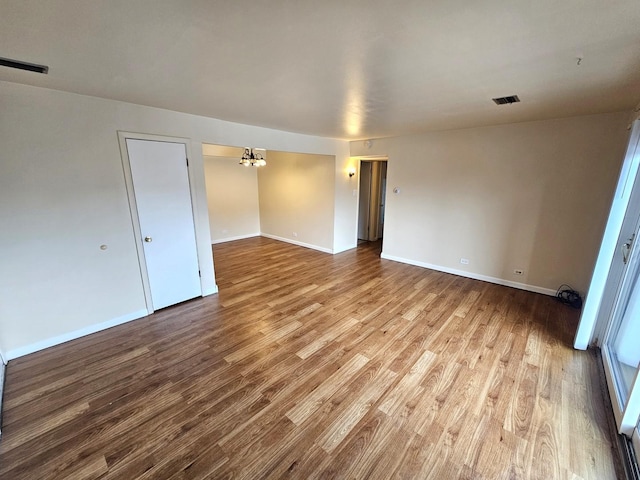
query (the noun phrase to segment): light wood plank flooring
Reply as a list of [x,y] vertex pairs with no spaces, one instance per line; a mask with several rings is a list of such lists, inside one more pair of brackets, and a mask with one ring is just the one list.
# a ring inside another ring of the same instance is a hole
[[375,244],[333,256],[263,238],[256,238],[214,246],[219,294],[168,308],[151,316],[10,362],[7,371],[0,457],[0,479],[127,479],[280,478],[311,479],[615,479],[614,465],[595,354],[571,349],[578,314],[553,298],[379,259]]

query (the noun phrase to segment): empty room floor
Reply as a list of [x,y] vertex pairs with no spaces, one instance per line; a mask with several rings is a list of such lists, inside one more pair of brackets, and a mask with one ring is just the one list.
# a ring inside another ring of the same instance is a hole
[[0,458],[0,479],[199,479],[203,478],[390,479],[615,479],[614,461],[596,354],[570,348],[579,313],[545,296],[380,259],[373,245],[331,255],[259,237],[214,246],[214,255],[220,293],[165,309],[145,318],[9,362],[7,370]]

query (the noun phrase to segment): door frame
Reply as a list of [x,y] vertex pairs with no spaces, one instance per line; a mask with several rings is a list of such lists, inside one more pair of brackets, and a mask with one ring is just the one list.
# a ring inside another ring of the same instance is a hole
[[[130,161],[126,143],[126,139],[183,144],[188,159],[192,158],[190,146],[190,139],[181,137],[173,137],[131,132],[118,131],[118,139],[120,148],[123,170],[132,224],[146,306],[148,314],[152,314],[154,310],[152,302],[151,291],[146,262],[135,193]],[[199,267],[202,272],[201,260],[197,246],[198,242],[197,217],[198,219],[196,193],[193,187],[192,162],[187,161],[187,166],[192,212],[196,242],[195,248]],[[200,284],[200,294],[204,297],[204,293],[201,279]]]
[[615,380],[613,371],[618,368],[612,355],[609,348],[604,348],[602,351],[602,360],[604,364],[605,376],[615,419],[618,433],[631,437],[638,424],[638,412],[640,412],[640,382],[637,376],[631,388],[631,392],[628,398],[623,398],[620,390]]
[[639,208],[640,205],[631,205],[631,197],[634,185],[639,176],[640,158],[640,119],[633,121],[625,155],[600,248],[596,261],[574,340],[574,348],[585,351],[589,345],[601,343],[607,326],[608,318],[603,312],[609,312],[616,298],[621,279],[621,268],[616,267],[614,260],[618,247],[618,240],[625,216],[628,208]]
[[[640,251],[637,244],[638,236],[640,232],[640,217],[637,208],[628,208],[626,212],[617,242],[617,246],[626,240],[623,235],[627,222],[631,222],[633,235],[628,260],[623,263],[619,260],[620,252],[616,250],[610,271],[610,276],[615,275],[613,280],[607,280],[617,287],[609,294],[613,295],[610,306],[603,304],[608,309],[601,309],[601,314],[605,323],[601,339],[601,351],[604,370],[614,415],[618,428],[618,433],[631,437],[633,430],[637,425],[640,414],[640,385],[637,374],[627,396],[622,390],[618,379],[621,375],[618,361],[615,357],[613,343],[618,329],[636,289],[640,289],[640,283],[636,280],[640,274]],[[640,178],[636,178],[631,191],[629,206],[633,207],[640,204]],[[615,270],[613,262],[618,264]]]
[[[387,192],[388,194],[389,159],[387,155],[374,155],[370,156],[359,156],[351,157],[351,160],[357,162],[357,190],[356,194],[357,200],[357,206],[356,210],[357,216],[355,224],[355,241],[357,246],[359,240],[358,235],[360,216],[360,175],[362,162],[371,162],[375,161],[382,162],[387,162],[387,169],[386,173],[387,183]],[[386,197],[385,200],[385,219],[387,218],[386,209]],[[383,237],[383,250],[384,248],[384,235]]]
[[[359,164],[357,203],[357,241],[368,239],[368,228],[361,230],[361,227],[368,227],[370,220],[370,207],[371,203],[370,199],[371,193],[371,181],[372,169],[371,162],[365,161],[360,161]],[[367,181],[363,187],[364,175],[368,169],[368,183]],[[363,201],[365,195],[367,202]]]

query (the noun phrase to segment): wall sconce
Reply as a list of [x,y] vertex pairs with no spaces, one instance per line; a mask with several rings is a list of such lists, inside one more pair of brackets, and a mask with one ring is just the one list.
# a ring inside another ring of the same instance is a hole
[[265,155],[266,157],[266,150],[262,149],[256,149],[248,147],[245,147],[244,152],[240,161],[239,164],[246,166],[257,166],[255,167],[265,166],[266,164]]
[[353,165],[352,167],[349,167],[348,171],[348,175],[350,178],[354,176],[356,173],[356,169]]

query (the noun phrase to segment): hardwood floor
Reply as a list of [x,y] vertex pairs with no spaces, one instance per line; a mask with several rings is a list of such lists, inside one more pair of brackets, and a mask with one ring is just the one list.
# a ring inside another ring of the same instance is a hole
[[379,259],[375,244],[333,256],[259,237],[214,246],[219,294],[168,308],[145,318],[13,361],[8,364],[0,456],[0,479],[194,479],[206,478],[385,479],[611,479],[616,477],[595,355],[570,348],[578,314],[549,297]]

